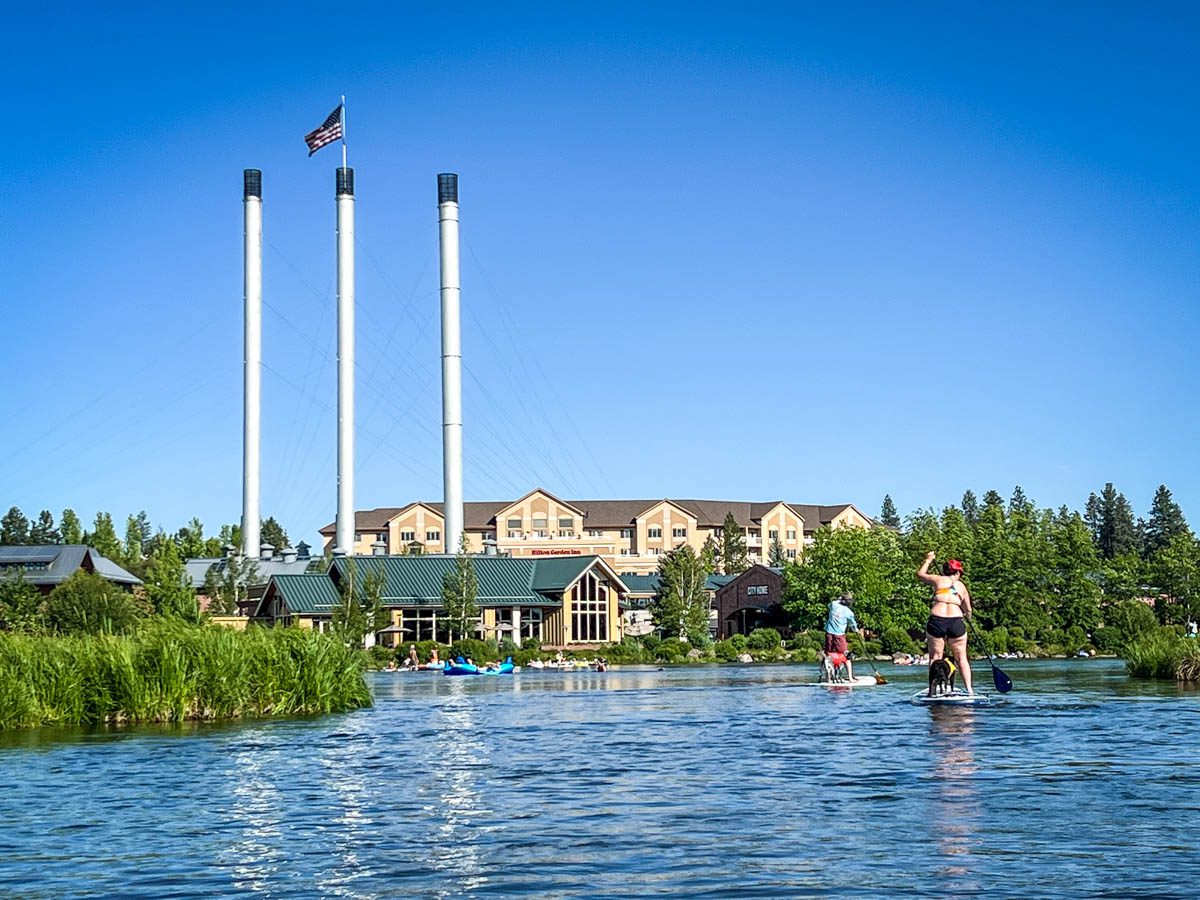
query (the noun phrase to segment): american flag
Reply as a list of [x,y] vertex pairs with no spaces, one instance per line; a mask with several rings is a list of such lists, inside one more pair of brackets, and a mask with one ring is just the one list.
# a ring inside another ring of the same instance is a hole
[[309,156],[313,155],[316,151],[333,142],[341,139],[343,135],[342,112],[343,108],[341,104],[328,116],[321,126],[306,135],[304,139],[309,149]]

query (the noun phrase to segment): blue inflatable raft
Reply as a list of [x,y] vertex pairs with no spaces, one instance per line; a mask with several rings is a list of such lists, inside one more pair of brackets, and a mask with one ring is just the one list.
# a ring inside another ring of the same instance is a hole
[[514,666],[511,656],[497,667],[481,667],[467,663],[461,656],[453,663],[447,661],[443,669],[443,674],[451,676],[478,675],[485,676],[494,675],[513,674]]

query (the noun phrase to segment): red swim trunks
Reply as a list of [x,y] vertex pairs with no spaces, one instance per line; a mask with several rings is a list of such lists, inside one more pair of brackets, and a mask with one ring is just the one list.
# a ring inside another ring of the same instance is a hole
[[836,635],[828,633],[825,634],[824,649],[825,654],[834,653],[839,653],[845,655],[848,651],[847,639],[845,635]]

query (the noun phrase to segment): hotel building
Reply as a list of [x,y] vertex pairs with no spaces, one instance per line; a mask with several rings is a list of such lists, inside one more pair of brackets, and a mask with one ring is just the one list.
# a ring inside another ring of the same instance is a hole
[[[642,575],[656,572],[660,555],[687,543],[699,552],[710,534],[719,544],[726,515],[730,512],[744,535],[750,564],[767,562],[773,540],[779,541],[786,559],[797,559],[816,530],[822,527],[870,527],[874,522],[851,504],[818,505],[790,503],[781,500],[758,502],[679,499],[635,500],[563,500],[539,487],[515,501],[464,502],[464,530],[470,551],[480,553],[492,541],[500,554],[536,558],[598,555],[617,572]],[[444,546],[444,521],[441,503],[417,501],[402,507],[388,507],[356,512],[354,555],[387,555],[418,549],[425,553],[453,553],[456,548]],[[332,522],[320,530],[326,550],[332,545],[336,530]]]

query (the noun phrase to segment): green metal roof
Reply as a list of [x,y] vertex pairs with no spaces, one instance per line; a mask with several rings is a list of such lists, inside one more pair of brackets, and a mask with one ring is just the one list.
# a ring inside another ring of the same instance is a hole
[[[276,591],[293,614],[318,614],[330,612],[341,599],[337,584],[345,579],[352,570],[360,588],[368,573],[379,570],[384,575],[383,604],[389,607],[441,606],[443,577],[455,569],[455,557],[442,555],[370,556],[335,559],[326,574],[274,575],[267,592]],[[476,604],[481,607],[510,606],[544,606],[556,604],[561,593],[598,560],[595,556],[543,559],[490,556],[471,556],[478,583]]]
[[323,574],[309,574],[287,575],[273,575],[270,583],[283,599],[287,607],[293,614],[304,613],[326,613],[331,611],[340,600],[340,595],[327,575]]
[[621,580],[632,594],[652,594],[657,591],[660,581],[660,576],[656,573],[642,575],[636,574],[621,574]]
[[593,556],[570,556],[531,560],[534,564],[531,586],[534,591],[560,593],[582,575],[597,559]]

